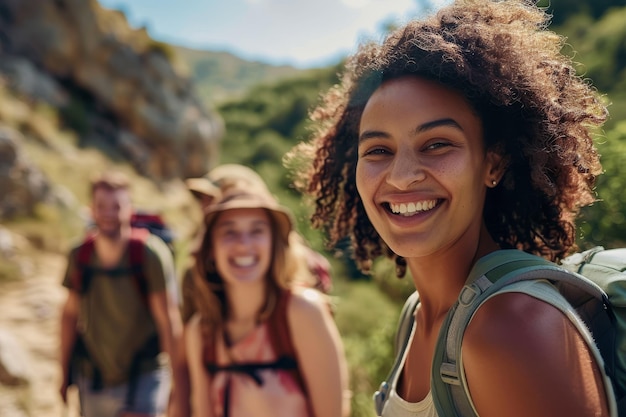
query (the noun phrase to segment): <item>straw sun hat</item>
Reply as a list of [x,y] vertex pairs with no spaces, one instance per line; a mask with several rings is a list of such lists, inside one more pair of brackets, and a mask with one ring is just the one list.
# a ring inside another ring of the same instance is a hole
[[278,229],[280,235],[286,243],[287,242],[294,223],[291,212],[289,209],[279,204],[276,200],[270,193],[263,189],[248,187],[243,188],[237,186],[233,186],[225,191],[221,199],[207,210],[204,218],[207,229],[210,229],[216,218],[219,213],[229,210],[251,208],[259,208],[266,209],[272,218]]
[[252,169],[246,166],[238,164],[223,164],[210,171],[202,177],[190,178],[185,181],[187,187],[192,193],[206,195],[219,200],[222,191],[228,187],[243,183],[256,188],[261,188],[266,191],[267,187],[262,178]]

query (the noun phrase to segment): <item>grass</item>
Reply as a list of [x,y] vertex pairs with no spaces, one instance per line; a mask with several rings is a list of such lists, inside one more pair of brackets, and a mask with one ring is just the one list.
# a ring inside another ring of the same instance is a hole
[[335,293],[338,298],[335,318],[343,341],[350,374],[350,383],[353,394],[352,399],[352,415],[362,417],[374,417],[372,395],[386,376],[390,368],[393,358],[393,338],[396,329],[400,306],[390,300],[378,290],[376,286],[364,281],[348,282],[335,278]]

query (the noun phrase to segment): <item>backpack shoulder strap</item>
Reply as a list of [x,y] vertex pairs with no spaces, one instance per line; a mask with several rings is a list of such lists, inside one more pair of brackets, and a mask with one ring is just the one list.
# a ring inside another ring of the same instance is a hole
[[291,299],[293,295],[291,291],[287,290],[281,290],[278,294],[278,298],[276,306],[270,316],[268,329],[270,340],[276,353],[278,361],[293,361],[293,367],[289,370],[292,374],[304,392],[306,392],[306,386],[299,370],[296,351],[291,336],[291,330],[289,326],[287,310]]
[[390,372],[386,379],[381,384],[378,390],[374,393],[373,398],[375,405],[377,416],[381,416],[385,404],[389,397],[390,383],[396,379],[397,375],[400,370],[402,361],[402,357],[406,349],[409,342],[415,318],[414,314],[419,302],[419,296],[417,292],[413,292],[408,298],[402,308],[395,337],[394,351],[395,357],[394,363]]
[[278,357],[285,356],[294,356],[295,352],[292,342],[287,317],[287,308],[292,295],[290,291],[282,290],[279,293],[276,305],[270,316],[270,323],[269,330],[271,341]]
[[[567,288],[577,293],[584,292],[604,305],[608,305],[605,293],[599,286],[586,278],[568,271],[545,259],[516,250],[500,250],[492,253],[480,259],[471,271],[466,284],[461,291],[457,302],[451,309],[443,323],[435,350],[431,379],[431,388],[435,404],[439,415],[454,416],[476,416],[470,397],[463,372],[460,353],[464,332],[478,308],[490,297],[503,292],[523,292],[547,302],[562,310],[580,330],[600,363],[602,359],[589,332],[572,307],[564,298],[558,296],[558,291],[551,286],[547,292],[543,286],[535,285],[534,281],[545,280],[557,281],[561,287]],[[555,301],[563,299],[563,303]]]
[[214,336],[210,337],[205,336],[203,330],[200,331],[203,335],[202,340],[203,345],[202,348],[202,356],[205,367],[211,374],[215,372],[217,359],[216,345]]
[[90,265],[91,257],[95,250],[95,234],[89,234],[78,248],[76,253],[75,264],[75,270],[72,279],[72,285],[75,291],[83,295],[87,290],[89,286],[91,277]]
[[144,304],[148,307],[148,284],[144,273],[145,245],[150,233],[147,229],[139,228],[131,228],[131,236],[128,243],[129,259],[134,284],[140,295]]

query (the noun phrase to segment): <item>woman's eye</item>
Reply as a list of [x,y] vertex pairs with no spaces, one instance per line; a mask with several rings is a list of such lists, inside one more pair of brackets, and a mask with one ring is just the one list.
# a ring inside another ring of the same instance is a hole
[[389,151],[385,148],[375,147],[377,148],[373,148],[367,149],[361,153],[361,156],[367,156],[382,155],[389,154]]
[[236,233],[234,230],[225,230],[224,232],[223,230],[222,236],[225,238],[232,238],[236,237],[237,234]]
[[446,147],[451,146],[449,142],[445,141],[435,141],[437,142],[432,142],[428,144],[425,148],[427,150],[434,150],[441,149]]

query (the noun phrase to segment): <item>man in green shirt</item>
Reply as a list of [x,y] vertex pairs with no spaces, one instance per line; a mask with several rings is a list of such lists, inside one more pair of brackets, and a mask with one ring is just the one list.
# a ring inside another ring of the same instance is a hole
[[[132,206],[129,183],[121,173],[107,173],[95,179],[91,184],[92,215],[96,230],[87,240],[70,251],[63,285],[68,288],[68,295],[62,311],[60,358],[63,378],[60,391],[65,402],[69,383],[77,384],[83,417],[114,417],[129,412],[159,415],[169,406],[170,415],[186,415],[185,402],[176,391],[186,392],[182,355],[182,331],[172,254],[166,244],[157,236],[131,227]],[[138,257],[141,263],[135,266]]]

